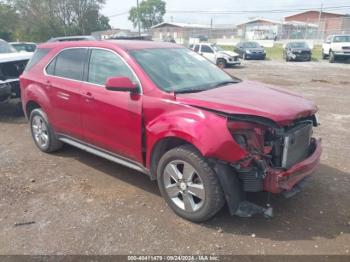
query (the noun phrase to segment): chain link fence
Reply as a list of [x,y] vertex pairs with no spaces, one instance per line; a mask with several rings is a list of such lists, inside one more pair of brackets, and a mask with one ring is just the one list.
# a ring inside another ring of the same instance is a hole
[[189,45],[199,42],[213,42],[224,45],[231,45],[243,40],[275,41],[296,40],[311,40],[318,44],[327,38],[327,36],[334,34],[350,34],[350,16],[345,17],[321,19],[306,20],[302,22],[298,21],[283,21],[285,22],[262,20],[258,20],[258,22],[250,22],[245,24],[241,24],[237,26],[226,24],[209,26],[201,25],[194,25],[188,24],[184,26],[179,26],[165,25],[159,28],[152,29],[149,33],[155,41],[170,41],[185,45]]

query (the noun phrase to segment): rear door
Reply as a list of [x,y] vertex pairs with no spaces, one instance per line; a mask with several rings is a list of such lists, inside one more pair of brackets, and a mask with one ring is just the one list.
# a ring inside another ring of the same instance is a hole
[[57,133],[61,133],[79,139],[83,138],[80,113],[81,105],[81,87],[83,78],[84,66],[86,61],[88,49],[84,48],[73,48],[64,50],[57,55],[46,68],[46,72],[47,78],[46,82],[47,88],[50,98],[52,110],[52,119],[50,119]]
[[130,92],[110,91],[105,88],[106,80],[110,77],[127,77],[133,82],[138,83],[136,76],[127,64],[118,54],[113,51],[104,49],[91,49],[88,70],[88,74],[82,89],[82,120],[85,139],[88,143],[133,160],[138,162],[142,162],[142,98],[142,94],[131,94]]

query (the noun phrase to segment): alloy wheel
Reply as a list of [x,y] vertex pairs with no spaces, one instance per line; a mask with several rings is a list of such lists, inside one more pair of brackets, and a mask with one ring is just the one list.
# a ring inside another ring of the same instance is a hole
[[188,212],[195,212],[200,209],[203,205],[205,200],[205,190],[203,182],[200,176],[193,166],[185,161],[181,160],[171,161],[165,168],[164,171],[164,182],[165,190],[167,194],[173,203],[179,208]]
[[35,115],[32,120],[32,130],[34,138],[36,142],[40,148],[44,148],[48,146],[49,140],[49,134],[48,129],[46,123],[42,117],[38,115]]

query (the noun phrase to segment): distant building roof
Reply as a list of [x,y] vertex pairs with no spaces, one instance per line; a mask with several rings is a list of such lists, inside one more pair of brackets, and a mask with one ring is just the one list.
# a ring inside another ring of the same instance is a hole
[[255,18],[257,19],[252,19],[239,24],[237,24],[237,26],[241,26],[246,24],[255,23],[260,21],[269,23],[274,24],[281,24],[281,22],[276,20],[267,19],[263,18]]
[[170,22],[162,22],[162,23],[152,26],[152,29],[157,28],[159,28],[165,26],[171,26],[185,28],[210,28],[210,25],[194,24],[190,23],[186,23]]
[[[284,17],[284,19],[288,19],[287,18],[299,15],[308,13],[313,12],[321,13],[320,12],[320,10],[308,10],[306,11],[300,12],[289,15]],[[346,14],[342,13],[332,12],[322,11],[322,14],[331,15],[340,16],[338,17],[347,16]]]

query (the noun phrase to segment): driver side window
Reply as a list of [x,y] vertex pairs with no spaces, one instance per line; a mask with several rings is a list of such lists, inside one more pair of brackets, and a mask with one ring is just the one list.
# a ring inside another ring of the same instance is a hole
[[201,48],[201,52],[204,53],[213,53],[213,52],[212,48],[206,45],[202,45]]
[[108,78],[113,77],[128,77],[132,82],[136,83],[137,81],[133,73],[130,69],[121,58],[117,55],[110,51],[97,49],[93,49],[91,52],[90,62],[89,65],[88,82],[95,84],[101,85],[105,85]]

